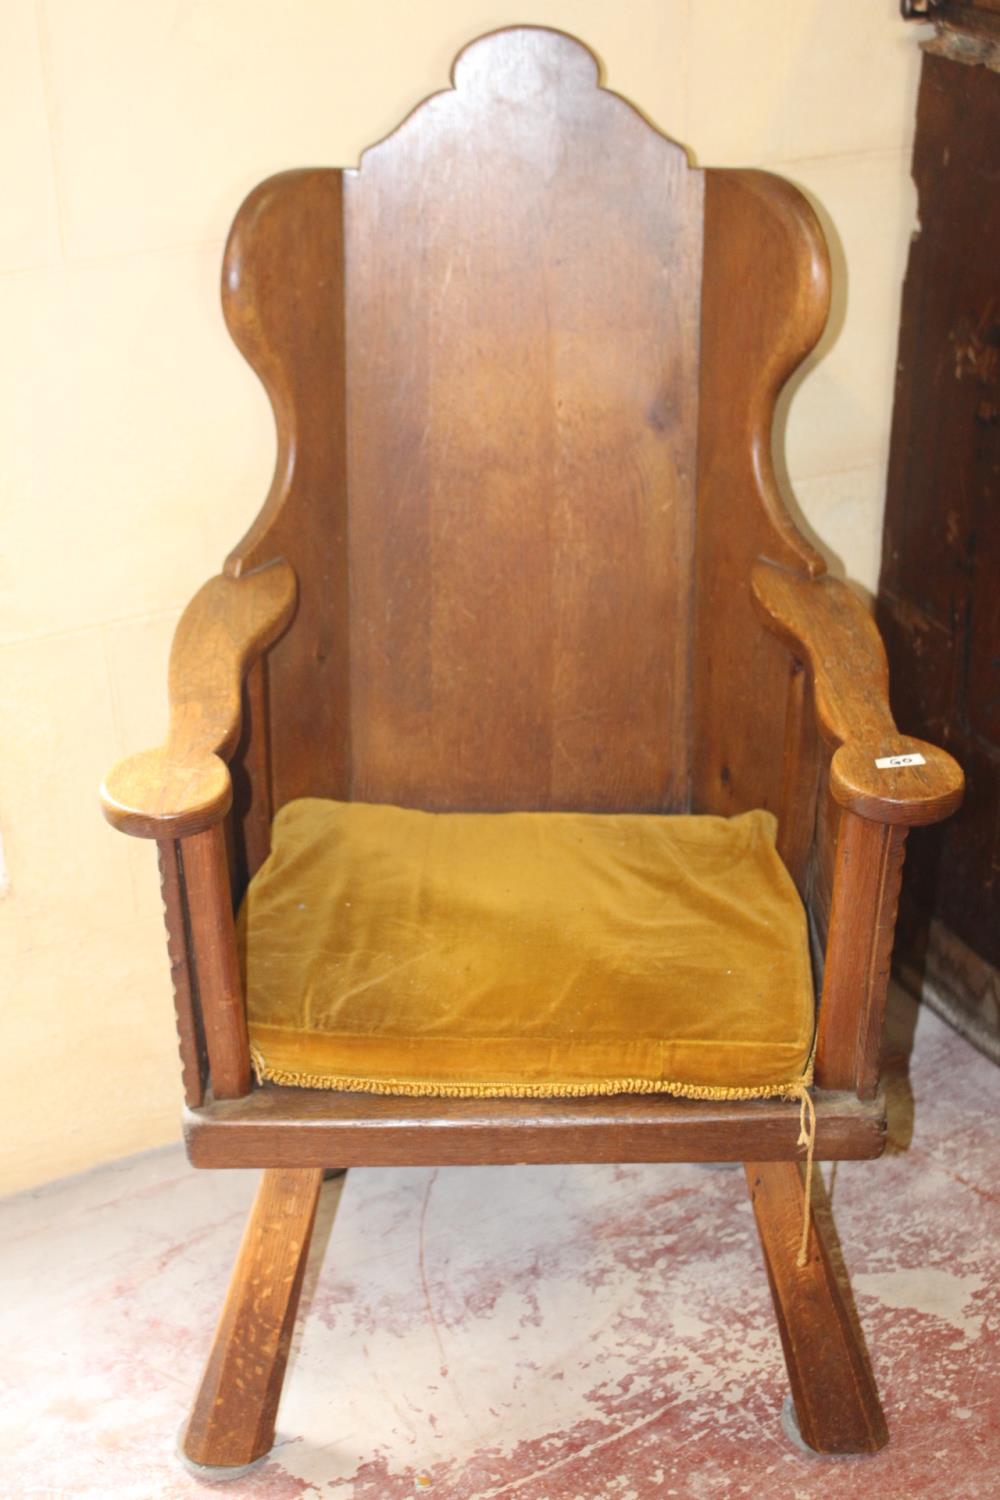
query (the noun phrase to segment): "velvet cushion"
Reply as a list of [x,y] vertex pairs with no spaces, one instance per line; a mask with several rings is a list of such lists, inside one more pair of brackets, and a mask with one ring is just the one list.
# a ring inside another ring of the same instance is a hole
[[775,819],[761,810],[734,817],[553,813],[433,814],[387,806],[305,799],[285,806],[274,820],[271,855],[251,883],[239,920],[253,1060],[259,1077],[287,1084],[400,1094],[549,1096],[660,1091],[698,1097],[748,1097],[797,1092],[809,1063],[815,1015],[803,906],[775,848]]

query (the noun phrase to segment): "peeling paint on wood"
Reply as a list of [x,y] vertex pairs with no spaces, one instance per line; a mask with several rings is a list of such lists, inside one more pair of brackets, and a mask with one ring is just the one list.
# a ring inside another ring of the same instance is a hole
[[[946,828],[915,834],[909,845],[896,952],[920,990],[922,972],[930,980],[929,923],[944,929],[993,974],[993,989],[1000,975],[1000,534],[1000,259],[1000,77],[986,68],[962,67],[939,52],[923,57],[913,168],[922,230],[912,244],[904,291],[878,612],[890,659],[893,709],[901,729],[944,745],[962,764],[969,784],[964,806]],[[989,1020],[953,965],[951,1007],[981,1029]]]

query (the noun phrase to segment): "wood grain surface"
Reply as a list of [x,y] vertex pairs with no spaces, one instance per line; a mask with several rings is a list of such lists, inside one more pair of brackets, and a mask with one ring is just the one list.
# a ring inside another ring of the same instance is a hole
[[217,824],[184,840],[181,845],[187,916],[196,971],[201,1013],[214,1096],[224,1100],[246,1095],[250,1086],[250,1064],[245,1005],[231,899],[226,847],[222,826]]
[[[455,1100],[399,1098],[266,1086],[235,1102],[210,1102],[184,1116],[190,1160],[197,1166],[355,1165],[621,1161],[742,1161],[753,1155],[760,1159],[798,1158],[799,1105],[779,1100],[705,1102],[656,1096],[571,1100]],[[885,1141],[885,1114],[881,1100],[863,1103],[849,1093],[816,1095],[816,1159],[861,1159],[879,1156]]]
[[164,840],[157,844],[168,953],[172,981],[185,1104],[195,1108],[203,1102],[208,1076],[208,1060],[196,982],[195,963],[188,920],[179,844],[172,840]]
[[[706,172],[703,293],[701,325],[695,611],[692,630],[693,688],[693,811],[731,815],[759,806],[790,815],[788,803],[782,810],[782,785],[786,775],[780,751],[789,703],[789,659],[755,614],[749,587],[752,563],[763,554],[809,575],[821,573],[824,561],[795,529],[778,488],[771,455],[773,409],[780,389],[816,343],[825,324],[829,302],[829,262],[823,234],[807,201],[790,183],[764,172],[714,170]],[[815,731],[811,720],[799,715],[786,754],[810,760]],[[795,816],[797,827],[811,826],[810,787],[803,782]],[[782,830],[786,847],[799,844],[800,833]]]
[[[277,433],[277,460],[271,487],[259,516],[226,561],[226,572],[237,577],[282,557],[294,566],[300,594],[295,624],[270,651],[268,665],[270,789],[275,807],[302,796],[350,797],[350,734],[348,548],[345,385],[342,172],[328,168],[285,172],[260,184],[247,198],[233,224],[225,254],[222,293],[225,316],[233,338],[265,386],[274,411]],[[249,778],[261,773],[252,755],[246,767]]]
[[862,1098],[873,1097],[877,1087],[882,1033],[907,829],[897,824],[877,824],[844,809],[839,821],[818,1025],[815,1076],[821,1088],[855,1089]]
[[964,768],[969,788],[962,808],[945,828],[910,839],[901,908],[901,950],[896,955],[940,997],[943,1012],[996,1057],[1000,1048],[1000,928],[998,896],[1000,865],[1000,263],[996,253],[1000,224],[1000,47],[993,47],[993,66],[975,66],[966,26],[984,15],[983,9],[952,4],[936,44],[951,38],[951,50],[923,51],[912,170],[918,193],[920,233],[912,236],[902,303],[878,606],[892,670],[892,701],[899,724],[950,749]]
[[[947,751],[899,733],[890,711],[886,651],[873,618],[845,583],[829,577],[809,580],[765,561],[753,568],[753,595],[769,627],[808,663],[812,675],[817,722],[827,743],[834,749],[829,782],[834,800],[852,811],[875,821],[912,826],[936,822],[950,815],[960,803],[964,788],[963,772]],[[880,759],[919,755],[921,763],[893,768],[876,765]]]
[[181,1442],[182,1454],[193,1464],[215,1468],[242,1467],[267,1453],[273,1442],[276,1416],[323,1173],[317,1169],[265,1171],[245,1232],[208,1363]]
[[167,739],[163,747],[134,755],[113,766],[100,791],[106,820],[124,833],[160,839],[177,839],[212,826],[225,818],[233,794],[226,762],[240,734],[242,678],[247,665],[283,631],[294,611],[296,594],[295,575],[286,563],[278,562],[238,581],[220,576],[206,583],[185,611],[174,636],[168,674],[170,721]]
[[859,1328],[852,1319],[814,1214],[810,1213],[807,1266],[799,1267],[796,1259],[803,1226],[803,1184],[799,1166],[793,1162],[749,1162],[746,1174],[768,1275],[801,1436],[806,1445],[819,1453],[844,1455],[878,1452],[888,1441],[888,1431]]
[[458,56],[451,89],[428,100],[345,176],[353,786],[356,798],[440,809],[683,809],[688,803],[689,689],[688,622],[692,582],[702,175],[629,104],[598,86],[596,61],[580,43],[559,34],[526,28],[482,38]]

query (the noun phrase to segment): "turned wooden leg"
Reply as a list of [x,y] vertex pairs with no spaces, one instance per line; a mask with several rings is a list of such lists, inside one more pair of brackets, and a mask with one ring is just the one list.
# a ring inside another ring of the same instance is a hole
[[827,1454],[876,1453],[889,1439],[875,1381],[868,1366],[860,1333],[848,1312],[815,1220],[811,1215],[806,1267],[796,1265],[803,1225],[804,1191],[800,1168],[796,1162],[746,1163],[746,1173],[778,1322],[800,1434],[810,1449]]
[[181,1453],[192,1465],[239,1469],[266,1454],[272,1446],[278,1405],[323,1174],[321,1169],[266,1169],[246,1228],[205,1373],[181,1442]]

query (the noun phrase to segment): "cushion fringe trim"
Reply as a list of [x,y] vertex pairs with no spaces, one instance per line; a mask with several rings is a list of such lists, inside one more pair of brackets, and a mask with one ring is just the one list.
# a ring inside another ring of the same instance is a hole
[[736,1087],[705,1085],[637,1078],[604,1079],[586,1082],[499,1084],[434,1083],[409,1079],[373,1079],[302,1072],[269,1066],[256,1046],[251,1046],[251,1060],[258,1083],[270,1082],[278,1085],[403,1097],[454,1098],[574,1098],[663,1094],[696,1100],[743,1101],[766,1098],[800,1099],[812,1083],[812,1058],[802,1076],[790,1082]]

